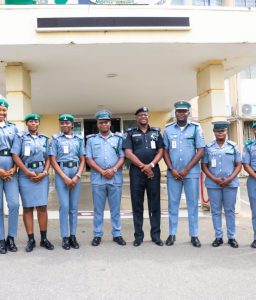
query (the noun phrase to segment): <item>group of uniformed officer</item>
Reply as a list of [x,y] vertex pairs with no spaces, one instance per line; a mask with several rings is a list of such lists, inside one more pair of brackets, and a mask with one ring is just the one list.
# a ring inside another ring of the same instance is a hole
[[[51,164],[55,171],[55,183],[59,204],[60,231],[62,239],[62,246],[65,250],[80,248],[76,238],[77,218],[82,175],[86,162],[91,169],[90,173],[94,210],[92,246],[98,246],[102,241],[105,203],[108,198],[111,218],[113,241],[122,246],[127,245],[121,233],[120,209],[122,189],[122,169],[126,156],[130,161],[130,184],[134,229],[134,247],[140,246],[144,239],[143,224],[144,198],[145,190],[147,194],[149,217],[151,227],[150,234],[152,241],[159,246],[163,246],[160,227],[161,214],[160,201],[160,183],[161,175],[158,163],[163,157],[167,166],[167,177],[169,224],[169,235],[165,243],[168,247],[175,244],[180,201],[183,188],[186,196],[191,244],[195,247],[202,247],[198,235],[198,212],[200,159],[202,164],[202,171],[206,174],[205,185],[209,194],[215,237],[212,246],[217,247],[223,244],[222,217],[222,205],[225,213],[227,228],[228,244],[235,249],[239,246],[235,238],[235,207],[237,191],[239,184],[237,176],[243,164],[249,175],[247,183],[248,193],[251,206],[254,237],[251,247],[256,248],[256,141],[248,141],[245,146],[242,159],[236,144],[227,139],[228,121],[213,122],[215,140],[205,146],[203,134],[199,124],[188,120],[190,104],[184,101],[175,102],[175,111],[176,121],[166,125],[163,138],[159,128],[149,126],[149,110],[145,107],[139,108],[135,113],[137,127],[127,129],[124,135],[111,132],[111,113],[105,110],[97,112],[95,116],[99,133],[87,136],[87,144],[85,149],[82,137],[73,133],[74,116],[65,113],[59,117],[61,133],[53,135],[50,145],[47,136],[39,133],[40,115],[31,113],[24,118],[28,129],[20,134],[15,125],[7,121],[8,102],[4,99],[0,99],[0,244],[0,253],[4,254],[8,251],[17,252],[14,239],[17,235],[19,200],[20,193],[23,207],[23,218],[28,238],[26,251],[31,252],[36,245],[34,237],[33,214],[34,207],[36,207],[41,237],[40,246],[52,251],[55,247],[47,238],[47,210],[49,186],[48,170]],[[3,206],[3,191],[5,194],[9,213],[7,238],[5,240]],[[253,122],[253,131],[256,138],[256,122]]]

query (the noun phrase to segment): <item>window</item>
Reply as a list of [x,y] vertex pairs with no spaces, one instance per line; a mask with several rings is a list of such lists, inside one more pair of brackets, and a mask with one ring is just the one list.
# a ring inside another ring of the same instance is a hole
[[202,6],[222,6],[222,0],[193,0],[193,5]]
[[256,79],[256,64],[252,65],[250,65],[250,66],[239,73],[241,79]]
[[255,7],[256,5],[256,1],[254,0],[235,0],[235,6],[242,7]]

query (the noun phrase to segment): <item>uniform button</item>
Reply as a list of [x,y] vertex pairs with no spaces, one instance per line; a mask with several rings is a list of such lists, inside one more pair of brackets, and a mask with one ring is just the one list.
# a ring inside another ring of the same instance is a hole
[[182,151],[182,149],[179,150]]
[[218,156],[221,157],[221,155]]
[[182,143],[182,141],[179,142]]
[[179,159],[182,160],[182,158]]
[[218,163],[221,165],[221,162]]

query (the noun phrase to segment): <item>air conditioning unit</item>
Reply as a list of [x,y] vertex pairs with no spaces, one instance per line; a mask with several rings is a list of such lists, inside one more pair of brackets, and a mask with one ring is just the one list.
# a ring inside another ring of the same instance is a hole
[[256,104],[242,104],[241,107],[241,111],[242,115],[251,116],[256,116]]

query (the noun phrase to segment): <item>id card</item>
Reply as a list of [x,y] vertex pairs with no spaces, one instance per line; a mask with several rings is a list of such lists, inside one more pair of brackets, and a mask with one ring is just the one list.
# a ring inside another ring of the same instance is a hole
[[177,145],[176,140],[172,140],[172,148],[175,149],[177,148]]
[[216,166],[216,158],[212,158],[211,163],[211,167],[215,168]]
[[26,156],[30,156],[30,154],[31,150],[30,145],[25,145],[25,149],[24,154]]
[[153,139],[151,142],[151,149],[156,149],[156,143]]
[[64,145],[63,148],[64,154],[68,154],[69,152],[69,146],[68,145]]

